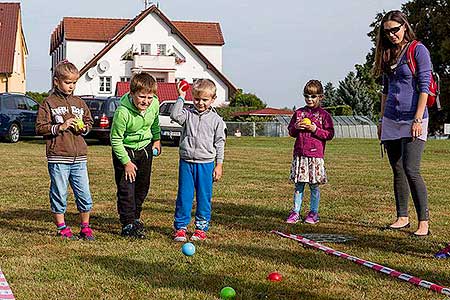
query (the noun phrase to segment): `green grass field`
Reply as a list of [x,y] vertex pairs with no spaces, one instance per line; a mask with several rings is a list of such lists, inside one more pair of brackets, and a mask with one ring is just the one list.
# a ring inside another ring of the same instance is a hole
[[[122,238],[118,235],[120,228],[117,215],[110,147],[92,144],[89,149],[89,171],[94,204],[92,223],[97,238],[96,242],[64,241],[57,239],[49,208],[48,191],[49,181],[42,140],[28,140],[13,144],[0,143],[1,168],[0,190],[0,265],[17,299],[218,299],[221,287],[232,286],[240,299],[444,299],[446,297],[336,257],[303,247],[295,241],[284,239],[268,232],[275,229],[291,233],[337,233],[353,236],[355,240],[341,244],[325,244],[336,249],[422,278],[441,285],[450,286],[450,260],[435,260],[432,255],[450,239],[450,192],[448,185],[450,170],[450,140],[428,141],[421,168],[429,191],[432,236],[424,239],[410,237],[417,224],[414,208],[410,205],[412,229],[396,232],[380,230],[395,219],[395,206],[393,198],[391,173],[386,156],[382,160],[377,140],[336,139],[327,145],[326,164],[330,182],[323,186],[320,209],[321,221],[318,225],[286,225],[284,221],[291,206],[293,186],[288,180],[293,138],[231,138],[227,141],[223,180],[215,185],[210,239],[197,245],[197,253],[191,257],[182,256],[180,244],[173,242],[171,238],[174,207],[177,185],[178,148],[165,146],[163,154],[154,161],[151,192],[144,205],[143,218],[149,230],[148,239],[135,241]],[[72,194],[70,194],[67,223],[78,231],[76,212]],[[279,271],[284,277],[282,282],[274,283],[265,280],[271,271]],[[309,190],[302,211],[308,210]]]

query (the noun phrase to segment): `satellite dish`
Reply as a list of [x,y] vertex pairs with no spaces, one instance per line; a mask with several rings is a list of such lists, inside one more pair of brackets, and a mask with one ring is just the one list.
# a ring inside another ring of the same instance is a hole
[[94,68],[90,68],[92,69],[89,69],[87,73],[87,77],[91,79],[95,78],[97,75],[97,73],[95,69]]
[[98,66],[101,71],[104,72],[108,70],[110,66],[109,62],[105,60],[104,60],[100,62]]

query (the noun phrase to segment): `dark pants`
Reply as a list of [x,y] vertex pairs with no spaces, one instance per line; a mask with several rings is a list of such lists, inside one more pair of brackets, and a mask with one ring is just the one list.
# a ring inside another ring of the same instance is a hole
[[119,160],[114,153],[112,155],[115,174],[115,180],[117,187],[117,203],[118,211],[122,225],[132,224],[136,219],[140,219],[143,203],[148,193],[150,186],[152,159],[152,144],[150,143],[145,149],[139,150],[126,149],[131,160],[137,167],[135,180],[132,184],[129,180],[125,180],[125,174],[124,165]]
[[421,157],[425,146],[425,142],[418,139],[412,140],[412,138],[402,138],[402,139],[387,141],[384,142],[393,172],[394,178],[394,191],[396,203],[397,217],[408,217],[408,203],[410,191],[412,197],[419,221],[425,221],[429,219],[428,208],[427,190],[423,179],[420,173],[420,167]]

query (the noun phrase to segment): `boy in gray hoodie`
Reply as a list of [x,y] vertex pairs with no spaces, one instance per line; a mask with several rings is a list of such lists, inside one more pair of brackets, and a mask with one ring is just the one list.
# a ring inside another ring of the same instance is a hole
[[180,155],[178,189],[174,221],[175,234],[174,241],[185,242],[187,227],[190,222],[194,195],[195,190],[197,205],[195,216],[195,231],[190,239],[194,241],[205,240],[211,217],[211,208],[213,181],[218,181],[222,176],[222,167],[224,156],[225,134],[225,127],[222,118],[210,107],[216,98],[216,87],[213,81],[206,79],[199,79],[193,85],[192,89],[194,108],[183,108],[186,92],[181,90],[179,84],[177,89],[179,97],[171,114],[171,119],[183,126],[179,150]]

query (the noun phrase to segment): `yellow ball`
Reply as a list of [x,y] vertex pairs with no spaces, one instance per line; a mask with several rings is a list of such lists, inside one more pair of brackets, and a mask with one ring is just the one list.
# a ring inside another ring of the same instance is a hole
[[76,122],[76,123],[75,127],[76,131],[81,131],[85,126],[85,125],[82,119],[78,119]]
[[303,118],[301,122],[301,124],[307,125],[311,125],[312,123],[310,119],[308,118]]

